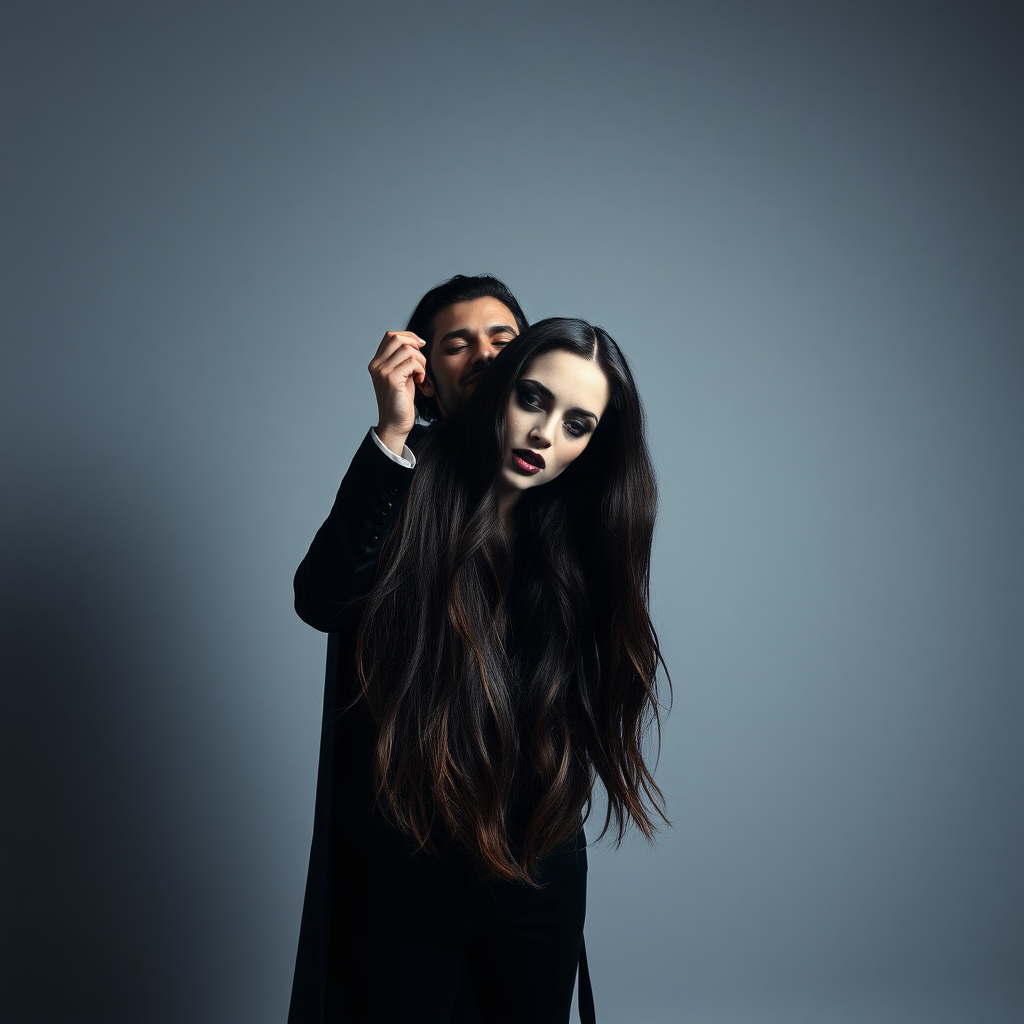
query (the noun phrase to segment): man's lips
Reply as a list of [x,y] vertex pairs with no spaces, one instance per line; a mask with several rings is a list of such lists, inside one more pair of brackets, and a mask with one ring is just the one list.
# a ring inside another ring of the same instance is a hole
[[531,475],[543,469],[545,465],[544,459],[540,454],[528,449],[513,449],[512,452],[514,462],[517,468],[523,472]]

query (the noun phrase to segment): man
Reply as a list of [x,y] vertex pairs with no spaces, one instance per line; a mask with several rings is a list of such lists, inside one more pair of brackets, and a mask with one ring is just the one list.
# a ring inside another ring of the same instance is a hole
[[359,447],[346,474],[329,517],[320,528],[294,579],[296,613],[311,627],[333,634],[354,595],[336,592],[337,565],[365,564],[367,584],[384,538],[397,516],[402,499],[410,484],[416,457],[406,442],[415,444],[431,421],[451,413],[474,388],[485,368],[509,341],[529,325],[518,302],[504,283],[491,275],[457,275],[423,295],[403,332],[386,332],[368,367],[377,399],[378,421]]
[[[295,607],[302,620],[329,634],[325,696],[313,836],[288,1024],[308,1024],[341,1018],[337,973],[343,945],[331,926],[344,912],[346,887],[336,885],[337,831],[345,806],[345,748],[353,737],[341,736],[351,683],[339,652],[354,649],[350,611],[354,600],[370,585],[379,552],[411,483],[415,457],[410,447],[433,418],[449,415],[473,389],[492,359],[528,325],[519,304],[504,284],[493,276],[456,276],[424,295],[404,331],[385,334],[369,366],[378,405],[378,421],[357,450],[328,517],[318,531],[295,576]],[[338,580],[356,580],[343,588]]]
[[405,441],[415,424],[417,411],[425,422],[449,415],[474,388],[485,368],[504,346],[528,326],[517,299],[499,279],[486,275],[471,277],[457,275],[424,295],[415,309],[404,332],[387,332],[369,366],[380,415],[374,435],[394,454],[401,456]]

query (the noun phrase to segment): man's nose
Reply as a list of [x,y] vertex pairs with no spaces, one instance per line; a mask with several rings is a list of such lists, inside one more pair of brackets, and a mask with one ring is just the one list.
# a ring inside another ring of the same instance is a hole
[[478,343],[474,352],[472,361],[473,365],[485,365],[494,360],[498,350],[493,347],[489,341]]

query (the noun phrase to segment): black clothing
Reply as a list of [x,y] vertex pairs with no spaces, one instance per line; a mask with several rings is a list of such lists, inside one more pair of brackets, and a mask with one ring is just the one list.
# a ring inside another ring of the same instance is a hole
[[[330,515],[318,531],[295,576],[295,607],[303,621],[330,634],[313,836],[288,1024],[324,1024],[335,1021],[389,1024],[471,1024],[476,1021],[567,1022],[582,939],[586,881],[585,841],[582,833],[541,861],[545,889],[479,878],[466,851],[454,847],[437,856],[418,851],[408,837],[383,819],[373,795],[372,770],[377,728],[364,702],[351,703],[357,692],[354,655],[362,596],[370,586],[380,550],[412,481],[413,471],[389,459],[367,434],[344,477]],[[547,1016],[539,1015],[540,1006],[555,1007]],[[584,976],[581,968],[581,1010]]]
[[[335,882],[346,882],[338,869],[344,839],[360,839],[360,827],[343,828],[352,816],[346,806],[346,794],[358,789],[348,770],[360,761],[345,740],[367,747],[373,734],[365,707],[359,706],[348,715],[342,714],[355,689],[353,658],[359,610],[356,600],[369,586],[381,547],[411,483],[413,471],[389,459],[367,433],[343,479],[331,512],[316,534],[294,577],[295,610],[306,623],[329,634],[320,750],[312,841],[288,1020],[288,1024],[320,1024],[326,1022],[325,1001],[336,961],[332,957]],[[363,730],[355,728],[354,716],[362,718]],[[344,893],[344,884],[338,894],[339,903]]]
[[352,1020],[367,1024],[441,1024],[486,1021],[491,1024],[566,1024],[569,1018],[584,921],[586,896],[586,855],[582,832],[577,841],[544,859],[544,888],[536,889],[505,881],[476,882],[470,874],[424,854],[383,866],[375,859],[354,854],[343,857],[345,876],[353,881],[344,895],[344,931],[331,948],[347,965],[341,983],[329,986],[326,1007],[326,1020]]

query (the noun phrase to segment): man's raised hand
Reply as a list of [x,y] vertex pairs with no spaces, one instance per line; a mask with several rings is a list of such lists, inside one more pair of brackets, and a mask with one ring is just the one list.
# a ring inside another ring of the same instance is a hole
[[397,455],[402,456],[406,439],[415,422],[415,385],[425,379],[426,360],[421,350],[426,343],[416,335],[408,331],[386,332],[368,367],[373,383],[378,409],[377,436],[386,447]]

